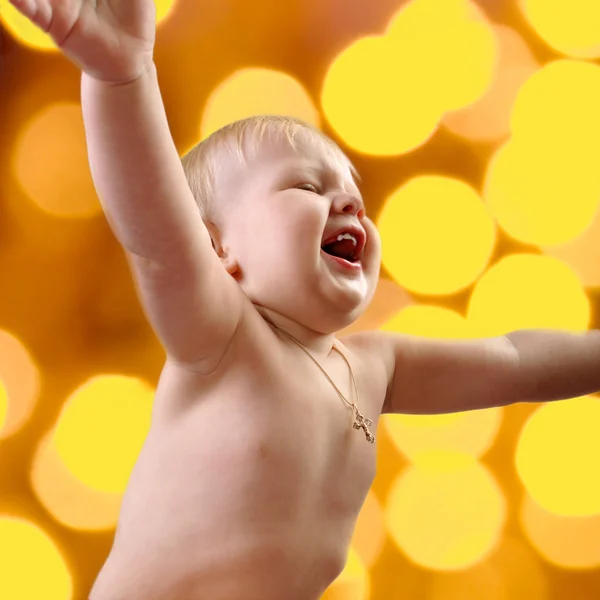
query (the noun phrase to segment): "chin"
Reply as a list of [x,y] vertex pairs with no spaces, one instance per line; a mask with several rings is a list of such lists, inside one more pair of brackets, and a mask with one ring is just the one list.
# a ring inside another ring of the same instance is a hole
[[345,309],[324,310],[324,306],[317,314],[312,315],[312,323],[306,323],[305,325],[310,327],[314,330],[327,335],[336,333],[348,327],[358,320],[364,312],[366,304],[362,302],[360,305]]

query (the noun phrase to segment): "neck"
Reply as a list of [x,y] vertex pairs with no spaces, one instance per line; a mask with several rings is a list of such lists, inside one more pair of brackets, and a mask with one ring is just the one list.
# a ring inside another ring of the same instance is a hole
[[317,332],[294,321],[270,309],[255,304],[255,306],[264,319],[272,325],[284,331],[293,337],[316,357],[326,357],[331,353],[336,337],[332,334],[325,334]]

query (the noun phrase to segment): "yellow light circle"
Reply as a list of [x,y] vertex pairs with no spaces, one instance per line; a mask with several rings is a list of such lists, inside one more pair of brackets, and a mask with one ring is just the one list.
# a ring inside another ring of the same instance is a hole
[[592,223],[589,228],[572,241],[562,245],[542,248],[545,254],[552,256],[570,265],[581,281],[584,288],[595,288],[600,289],[600,269],[597,268],[600,263],[600,209],[596,214]]
[[425,600],[465,600],[469,598],[485,598],[485,600],[509,600],[504,596],[499,584],[499,576],[495,569],[490,565],[488,560],[465,570],[454,572],[441,572],[432,574],[433,578],[426,596]]
[[29,350],[21,339],[7,331],[0,330],[0,440],[13,435],[20,431],[34,414],[41,389],[41,377],[40,370]]
[[600,149],[600,115],[598,109],[600,102],[600,66],[582,61],[564,59],[550,62],[531,76],[519,90],[511,115],[511,129],[515,137],[535,140],[538,146],[551,143],[555,151],[563,148],[568,153],[578,149],[582,155],[593,150],[597,159]]
[[73,530],[88,531],[105,531],[113,529],[117,523],[123,497],[122,493],[99,491],[84,484],[69,470],[59,455],[52,439],[53,432],[51,429],[39,442],[32,460],[29,480],[33,493],[49,515],[60,524]]
[[501,544],[489,559],[467,570],[448,573],[435,573],[429,592],[425,597],[426,600],[549,600],[549,581],[542,562],[529,546],[520,539],[507,537],[503,539]]
[[338,577],[327,589],[321,597],[321,600],[367,600],[370,596],[370,580],[369,573],[356,551],[352,547],[349,552],[346,564],[342,572]]
[[[417,461],[424,455],[429,455],[432,451],[439,452],[451,451],[470,455],[478,458],[490,449],[497,437],[502,421],[503,409],[499,408],[437,415],[388,414],[382,415],[382,422],[396,448],[412,461]],[[423,406],[430,400],[423,398]],[[439,404],[443,406],[441,399]]]
[[584,570],[600,568],[600,515],[586,517],[564,516],[547,511],[525,493],[519,516],[522,529],[529,543],[546,561],[563,569]]
[[467,318],[471,325],[483,336],[496,336],[520,329],[558,329],[572,331],[586,331],[589,327],[591,316],[590,301],[582,287],[580,281],[568,265],[552,257],[527,254],[512,254],[504,257],[488,270],[476,284],[471,295],[467,311]]
[[352,539],[352,547],[360,558],[365,567],[369,568],[374,565],[384,547],[386,534],[383,518],[383,510],[377,498],[371,489],[368,493],[357,520]]
[[539,66],[523,37],[513,28],[496,24],[493,28],[500,45],[500,60],[491,86],[485,94],[475,102],[464,108],[445,114],[443,125],[457,136],[476,142],[492,142],[508,138],[510,131],[510,116],[519,91],[527,80],[538,70]]
[[504,231],[513,238],[528,244],[551,246],[566,243],[574,239],[590,226],[600,203],[600,176],[594,163],[594,155],[580,147],[566,146],[561,151],[533,137],[529,143],[512,141],[501,147],[490,160],[486,174],[484,188],[485,203]]
[[320,116],[307,90],[299,81],[287,73],[264,68],[248,68],[237,71],[220,83],[211,93],[202,117],[201,130],[202,139],[208,137],[211,133],[232,122],[252,116],[272,114],[296,117],[316,127],[320,127]]
[[69,102],[49,104],[32,116],[19,133],[13,152],[12,161],[13,171],[21,187],[36,206],[46,213],[63,218],[91,218],[102,213],[102,209],[97,197],[90,171],[81,108],[78,104]]
[[402,308],[381,325],[380,329],[385,331],[436,338],[444,338],[448,339],[474,337],[465,318],[457,312],[447,308],[439,306],[422,304],[416,304]]
[[94,377],[75,391],[66,402],[57,423],[53,441],[60,457],[72,474],[83,483],[96,490],[117,493],[124,491],[135,463],[150,428],[152,406],[154,391],[147,383],[135,378],[115,375]]
[[[50,36],[35,25],[28,19],[22,15],[6,0],[0,0],[0,20],[9,32],[21,43],[26,46],[37,50],[44,51],[58,52],[60,51]],[[170,13],[176,1],[177,0],[155,0],[156,10],[156,20],[157,24],[162,22]]]
[[377,220],[377,224],[382,240],[382,264],[401,286],[419,294],[444,295],[455,293],[471,285],[485,270],[493,253],[496,241],[495,224],[477,192],[465,182],[441,176],[421,176],[411,180],[396,191],[386,200]]
[[2,24],[14,38],[24,45],[37,50],[58,52],[59,50],[50,36],[39,28],[15,9],[7,0],[0,0],[0,20]]
[[404,55],[398,40],[389,37],[369,37],[358,40],[340,53],[331,64],[324,81],[321,96],[321,103],[324,114],[332,127],[348,146],[359,152],[376,156],[391,156],[405,154],[426,143],[435,132],[442,116],[442,109],[437,96],[422,92],[426,79],[413,57]]
[[8,411],[8,396],[6,388],[0,379],[0,435],[5,424]]
[[4,516],[0,518],[0,598],[15,600],[31,600],[35,599],[54,600],[73,600],[73,587],[72,578],[64,559],[55,542],[42,529],[26,520]]
[[506,517],[506,504],[502,491],[488,469],[471,457],[457,453],[444,452],[421,461],[404,471],[394,482],[390,490],[386,507],[386,521],[389,534],[396,545],[417,565],[433,570],[450,571],[468,568],[486,559],[493,551],[500,541]]
[[409,57],[418,67],[422,73],[422,95],[432,95],[437,98],[444,111],[458,110],[476,101],[483,96],[492,84],[499,58],[499,45],[494,31],[481,9],[473,2],[466,0],[412,0],[400,10],[390,23],[386,33],[399,43],[402,57]]
[[157,24],[163,22],[170,14],[180,0],[154,0],[156,8],[156,20]]
[[600,398],[583,397],[545,405],[532,414],[523,428],[518,442],[515,459],[519,476],[529,495],[542,507],[551,512],[565,516],[585,516],[600,515],[600,480],[597,476],[600,470]]
[[532,27],[548,45],[560,53],[570,56],[581,58],[600,58],[600,4],[595,0],[571,0],[567,1],[555,0],[519,0],[518,4],[524,16]]

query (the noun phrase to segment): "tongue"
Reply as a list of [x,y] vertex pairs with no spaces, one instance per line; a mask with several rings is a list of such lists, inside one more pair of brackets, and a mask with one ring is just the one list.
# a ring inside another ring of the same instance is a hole
[[352,240],[344,239],[343,240],[334,242],[326,245],[322,249],[329,254],[346,259],[350,259],[355,250],[355,246]]

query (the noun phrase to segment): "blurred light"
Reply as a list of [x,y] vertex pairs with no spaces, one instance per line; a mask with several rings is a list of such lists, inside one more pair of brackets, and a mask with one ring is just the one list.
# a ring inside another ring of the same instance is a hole
[[348,559],[344,569],[337,579],[333,582],[321,597],[321,600],[368,600],[370,597],[370,580],[369,573],[365,567],[358,554],[351,548],[349,552]]
[[386,506],[386,519],[388,530],[395,544],[415,563],[428,569],[445,571],[467,568],[484,560],[499,543],[506,518],[506,508],[503,493],[487,468],[480,464],[471,457],[457,453],[443,452],[425,457],[398,477],[392,485]]
[[411,151],[427,142],[435,132],[444,112],[461,108],[475,101],[486,92],[491,84],[497,58],[497,49],[494,35],[483,14],[474,4],[465,0],[414,0],[404,6],[391,21],[385,36],[364,38],[356,41],[340,53],[332,63],[324,81],[321,100],[324,112],[332,127],[347,145],[360,152],[378,156],[400,155]]
[[8,437],[19,431],[30,418],[34,411],[40,394],[41,386],[40,372],[30,354],[21,341],[6,331],[0,330],[0,440]]
[[171,13],[181,0],[154,0],[156,8],[156,20],[157,24],[162,23]]
[[401,472],[406,467],[406,461],[403,461],[401,456],[394,450],[394,446],[387,429],[380,417],[376,434],[378,442],[377,446],[376,469],[377,476],[371,489],[374,493],[378,494],[379,501],[381,502],[387,491],[388,486],[391,480]]
[[33,458],[30,475],[30,484],[34,494],[47,512],[59,523],[72,529],[87,531],[103,531],[113,529],[117,523],[123,494],[98,491],[89,487],[76,478],[65,465],[52,442],[53,429],[38,442]]
[[545,560],[562,568],[582,570],[587,569],[598,569],[600,565],[600,515],[588,517],[567,517],[554,514],[545,510],[532,500],[529,496],[525,495],[520,513],[521,526],[529,542]]
[[595,287],[600,289],[600,270],[598,267],[600,264],[600,205],[591,224],[591,225],[577,238],[565,244],[554,246],[543,247],[544,253],[560,260],[568,264],[578,276],[584,287],[589,288]]
[[482,337],[501,335],[520,329],[546,328],[583,332],[589,328],[591,316],[590,301],[576,276],[565,263],[549,257],[527,254],[512,254],[504,257],[488,270],[476,284],[471,295],[467,312],[467,318],[471,327],[478,331]]
[[457,452],[479,458],[488,451],[496,440],[502,421],[503,409],[498,408],[493,409],[434,415],[386,414],[381,417],[390,437],[397,449],[414,462],[418,462],[420,457],[435,452]]
[[597,108],[600,104],[600,66],[576,60],[558,60],[547,64],[528,79],[519,91],[511,116],[511,129],[518,142],[524,141],[541,148],[546,144],[551,145],[554,152],[562,151],[566,155],[575,152],[580,160],[585,160],[587,154],[594,153],[594,165],[600,156],[600,112]]
[[548,511],[565,516],[585,516],[600,515],[600,464],[600,398],[583,397],[544,405],[532,414],[523,428],[516,450],[516,464],[518,473],[527,491],[535,502]]
[[597,167],[600,157],[600,111],[596,110],[600,103],[600,66],[571,60],[560,60],[548,64],[529,79],[520,90],[511,115],[512,140],[500,149],[490,161],[485,179],[484,192],[485,201],[503,229],[512,237],[525,243],[547,246],[556,246],[571,242],[589,228],[600,206],[600,178]]
[[435,573],[426,600],[469,600],[474,599],[497,600],[547,600],[549,596],[545,572],[540,562],[530,548],[517,539],[509,538],[503,540],[500,546],[486,561],[467,570],[454,573]]
[[411,180],[389,196],[378,217],[377,224],[382,240],[382,262],[387,270],[401,286],[419,294],[446,295],[463,290],[474,282],[483,272],[491,259],[496,241],[496,229],[492,219],[476,191],[464,182],[442,176],[421,176]]
[[383,511],[377,498],[372,490],[370,490],[363,505],[359,514],[353,535],[351,545],[367,569],[371,568],[375,563],[384,547],[386,535],[383,513]]
[[[21,43],[26,46],[38,50],[59,52],[59,50],[50,36],[35,25],[28,19],[22,15],[6,0],[0,0],[0,21],[12,35]],[[161,23],[169,14],[176,0],[155,0],[157,11],[157,23]]]
[[420,84],[426,77],[417,61],[402,55],[397,40],[387,37],[371,37],[359,40],[343,51],[332,63],[324,81],[321,98],[323,111],[330,124],[346,145],[359,152],[376,156],[390,156],[404,154],[426,143],[436,131],[442,112],[438,98],[421,93]]
[[54,600],[73,600],[73,588],[72,579],[64,559],[54,541],[39,527],[25,520],[6,516],[0,517],[0,594],[0,598],[8,600],[31,600],[35,599]]
[[443,120],[444,126],[456,135],[477,142],[494,142],[510,135],[510,120],[511,110],[520,88],[538,69],[539,65],[525,41],[515,29],[502,25],[494,25],[493,28],[500,47],[500,58],[491,87],[478,101],[458,111],[447,113]]
[[498,586],[501,591],[503,600],[545,600],[551,598],[546,571],[538,556],[525,541],[511,537],[507,537],[488,560],[489,564],[494,568],[498,576]]
[[58,217],[67,218],[90,218],[101,214],[102,208],[97,198],[89,167],[84,128],[80,105],[73,103],[56,103],[47,106],[32,117],[19,133],[12,156],[12,165],[14,173],[22,188],[39,209]]
[[414,304],[398,311],[380,327],[381,331],[386,331],[435,338],[465,338],[476,337],[471,330],[469,324],[464,317],[455,311],[439,306],[419,304]]
[[500,585],[500,576],[489,563],[489,560],[468,569],[456,572],[438,573],[433,573],[430,587],[426,596],[426,600],[464,600],[474,598],[481,598],[487,600],[504,600]]
[[386,33],[398,41],[403,56],[416,62],[421,71],[421,92],[437,97],[443,111],[457,110],[475,102],[488,91],[494,78],[499,58],[499,49],[494,31],[485,14],[475,3],[468,0],[412,0],[402,8],[392,20]]
[[147,383],[135,378],[115,375],[94,377],[76,390],[67,400],[59,417],[53,439],[58,454],[71,473],[84,484],[96,490],[115,493],[123,492],[150,428],[154,391]]
[[600,58],[600,5],[597,0],[524,0],[519,0],[518,4],[524,16],[532,27],[549,46],[563,54],[580,58]]
[[6,418],[8,411],[8,395],[6,389],[2,380],[0,380],[0,434],[2,434],[2,431],[6,422]]
[[486,175],[484,189],[485,203],[504,231],[513,238],[527,244],[554,245],[565,243],[574,239],[590,226],[600,203],[600,178],[592,154],[582,154],[582,150],[566,144],[560,152],[542,141],[531,144],[511,141],[500,148],[490,161]]
[[201,125],[201,139],[205,138],[215,131],[232,122],[252,116],[269,114],[291,116],[301,119],[316,127],[320,126],[319,114],[308,92],[298,80],[283,72],[262,68],[248,68],[237,71],[222,82],[215,88],[207,102]]

